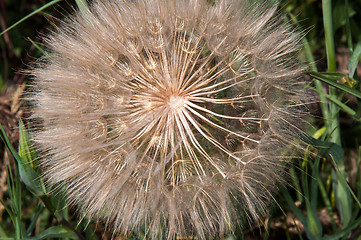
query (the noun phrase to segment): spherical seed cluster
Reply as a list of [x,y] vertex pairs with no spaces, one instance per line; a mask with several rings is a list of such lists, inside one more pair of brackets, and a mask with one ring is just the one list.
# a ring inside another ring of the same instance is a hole
[[94,0],[89,11],[76,14],[46,38],[50,50],[32,71],[35,78],[31,96],[33,117],[38,125],[34,133],[34,141],[42,156],[41,160],[45,175],[50,184],[62,185],[67,192],[72,203],[78,205],[83,213],[91,217],[100,217],[113,226],[115,231],[124,233],[141,229],[150,238],[197,235],[201,238],[226,235],[242,219],[255,220],[264,213],[278,182],[283,181],[285,166],[293,152],[304,112],[302,101],[306,96],[300,79],[303,71],[295,56],[299,48],[300,34],[296,33],[275,14],[276,8],[257,5],[246,0],[217,0],[212,3],[205,0],[112,0],[106,1]]

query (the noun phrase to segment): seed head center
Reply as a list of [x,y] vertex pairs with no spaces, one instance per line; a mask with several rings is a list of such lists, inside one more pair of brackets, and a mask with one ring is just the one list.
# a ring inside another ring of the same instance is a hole
[[185,103],[186,99],[184,97],[180,96],[171,96],[169,99],[168,103],[170,108],[174,110],[177,110],[183,107]]

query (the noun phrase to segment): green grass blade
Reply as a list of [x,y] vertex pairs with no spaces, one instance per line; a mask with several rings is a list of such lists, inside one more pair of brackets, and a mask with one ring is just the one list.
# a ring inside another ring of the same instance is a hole
[[321,95],[326,97],[326,98],[330,100],[339,106],[343,111],[356,118],[357,118],[357,120],[361,121],[360,117],[359,119],[358,117],[358,113],[344,103],[340,100],[334,96],[329,95],[323,92],[319,92],[318,90],[313,88],[317,93],[321,96]]
[[77,235],[69,229],[62,226],[54,226],[56,227],[51,227],[47,229],[35,237],[25,238],[22,240],[40,240],[54,238],[66,238],[77,239]]
[[356,46],[354,51],[351,56],[349,60],[349,75],[350,77],[354,77],[356,71],[357,65],[358,65],[361,54],[361,40]]
[[[328,107],[326,98],[321,94],[319,93],[325,93],[325,91],[322,85],[322,82],[316,79],[314,79],[314,83],[317,90],[319,94],[320,101],[320,105],[322,113],[324,119],[329,119],[330,117],[330,113]],[[316,66],[314,58],[312,52],[311,48],[307,39],[305,37],[303,40],[304,47],[308,60],[311,64],[311,67],[312,71],[316,72],[318,71]]]
[[343,157],[338,155],[340,154],[332,155],[330,154],[332,162],[333,162],[333,167],[336,169],[332,171],[333,190],[335,198],[336,206],[339,212],[342,224],[344,228],[349,225],[352,217],[352,210],[351,197],[352,191],[350,191],[349,187],[345,178],[346,173],[343,164],[338,164],[342,161]]
[[[290,194],[286,188],[283,188],[282,191],[286,201],[291,210],[302,223],[309,239],[313,240],[320,239],[320,237],[322,233],[319,228],[321,226],[318,219],[317,218],[316,212],[311,210],[307,207],[307,216],[304,216],[303,212],[296,206]],[[310,200],[306,199],[306,203]]]
[[298,176],[296,174],[295,169],[296,168],[292,167],[290,169],[290,175],[292,183],[292,186],[295,190],[297,199],[300,203],[304,203],[303,202],[302,190],[300,184],[298,180]]
[[0,33],[0,36],[2,36],[2,35],[15,27],[30,17],[38,13],[51,6],[52,5],[56,4],[58,2],[62,0],[54,0],[37,9],[31,13],[21,19],[14,24],[9,27]]
[[0,236],[3,238],[7,238],[8,236],[3,228],[0,226]]
[[286,201],[288,205],[291,209],[291,210],[304,225],[305,225],[306,221],[306,219],[302,212],[298,209],[293,200],[288,190],[289,189],[283,188],[282,191],[283,194],[282,194],[285,198]]
[[316,158],[312,167],[311,186],[311,207],[315,212],[317,208],[318,196],[318,187],[317,180],[319,179],[319,175],[320,157],[316,157]]
[[13,191],[15,188],[14,181],[13,179],[11,170],[9,165],[8,164],[7,173],[7,178],[8,192],[10,200],[10,204],[11,202],[9,209],[10,209],[12,214],[13,214],[13,218],[12,220],[15,225],[15,220],[16,204],[15,206],[16,199],[14,199],[14,195]]
[[12,145],[6,134],[4,129],[3,128],[1,124],[0,125],[0,139],[4,142],[6,146],[9,150],[11,154],[15,159],[17,161],[23,161],[19,158],[21,158],[17,152]]
[[39,204],[39,205],[29,225],[27,229],[27,236],[29,237],[31,233],[34,229],[36,225],[37,220],[38,221],[40,214],[44,208],[42,204]]
[[88,240],[99,240],[95,232],[91,226],[90,224],[90,220],[88,219],[83,219],[83,221],[78,225],[81,225],[82,226],[84,230],[83,231],[85,234],[85,238]]
[[336,170],[333,170],[332,175],[333,186],[335,197],[336,205],[340,215],[345,228],[349,224],[352,214],[352,209],[351,198],[350,194],[354,196],[353,192],[351,191],[344,176],[345,174],[344,169],[344,165],[338,163],[342,161],[344,154],[343,149],[337,144],[330,142],[325,142],[315,139],[312,138],[308,139],[312,145],[316,147],[319,151],[318,156],[324,156],[331,160]]
[[16,197],[17,209],[16,216],[15,221],[16,219],[16,226],[15,224],[17,235],[19,238],[17,239],[21,239],[26,236],[26,233],[24,225],[22,223],[22,210],[21,188],[20,184],[21,184],[19,172],[17,168],[16,177],[16,191],[14,191],[16,194],[15,199]]
[[333,172],[333,186],[335,198],[336,205],[340,215],[343,226],[347,226],[349,224],[352,217],[352,207],[351,203],[350,192],[347,185],[342,179],[343,179],[343,175],[338,172]]
[[39,50],[42,54],[46,54],[46,52],[37,44],[29,37],[27,39],[31,42],[34,47]]
[[323,19],[324,23],[325,38],[326,46],[327,59],[328,69],[329,72],[335,72],[336,70],[336,64],[335,51],[334,40],[333,21],[332,12],[333,14],[332,7],[332,0],[322,0]]
[[[356,184],[357,194],[358,198],[356,199],[361,199],[361,169],[359,168],[357,168],[356,177],[357,180]],[[357,165],[355,166],[361,166],[361,146],[359,146],[358,151]]]
[[355,221],[349,226],[345,228],[344,229],[339,231],[333,235],[324,237],[323,240],[338,240],[350,233],[353,230],[361,225],[361,218],[360,218]]
[[320,158],[318,157],[312,167],[311,183],[309,185],[308,180],[309,176],[308,171],[309,163],[309,157],[307,152],[303,164],[305,169],[302,173],[303,185],[305,201],[306,209],[307,212],[306,217],[306,223],[304,226],[307,233],[310,238],[315,239],[319,239],[322,235],[322,230],[323,232],[322,226],[317,216],[317,206],[318,196],[316,179],[318,178],[318,174]]
[[[2,205],[4,206],[8,213],[14,226],[16,239],[21,239],[22,235],[21,224],[21,205],[19,208],[20,202],[19,204],[20,198],[20,194],[18,190],[19,188],[19,184],[20,180],[18,178],[19,173],[17,171],[14,179],[10,165],[9,163],[7,166],[7,176],[6,174],[7,180],[8,190],[9,200],[10,206],[8,207],[1,201]],[[1,139],[2,137],[2,132],[0,135]]]
[[[332,73],[336,71],[336,63],[334,39],[333,21],[333,17],[332,0],[322,0],[322,6],[324,25],[325,38],[327,59],[328,72]],[[337,208],[341,216],[341,220],[344,224],[344,226],[347,225],[350,219],[349,217],[351,206],[350,197],[349,193],[342,182],[337,176],[338,174],[334,171],[332,171],[332,176],[333,190],[336,197],[335,199]],[[335,143],[341,146],[341,138],[339,118],[338,114],[339,112],[339,108],[334,102],[329,102],[329,110],[331,118],[325,119],[330,141]],[[354,94],[361,96],[361,93],[353,89],[329,80],[326,77],[326,81],[329,85],[329,95],[336,97],[340,97],[345,93],[338,93],[335,88],[336,87],[344,91],[356,93]],[[338,168],[342,169],[344,172],[344,165],[343,158],[334,158]],[[338,79],[341,80],[346,80],[346,83],[348,79],[347,77],[344,79]],[[317,79],[325,81],[322,77]]]
[[7,212],[10,217],[11,220],[14,224],[15,220],[15,216],[12,210],[13,209],[11,209],[7,206],[6,205],[1,199],[0,202],[4,208],[6,212]]
[[332,230],[335,231],[337,230],[336,226],[333,211],[330,199],[329,200],[327,192],[323,184],[321,179],[319,177],[318,181],[318,185],[320,190],[321,195],[326,206],[327,211],[331,221]]
[[[353,191],[348,182],[346,178],[343,173],[343,170],[338,168],[338,166],[336,164],[336,160],[334,159],[332,159],[337,171],[339,180],[340,180],[345,187],[352,196],[355,201],[361,210],[361,203]],[[341,196],[344,197],[344,195]],[[352,206],[347,206],[350,207]],[[346,196],[346,193],[345,194]]]
[[[350,24],[349,17],[349,7],[348,0],[345,0],[345,6],[344,4],[345,9],[346,23],[346,30],[347,40],[348,48],[351,54],[353,51],[352,37]],[[349,75],[352,76],[354,75]]]
[[352,88],[342,84],[339,84],[337,81],[348,83],[351,85],[353,85],[355,81],[353,78],[351,78],[345,74],[341,73],[325,73],[311,72],[308,74],[312,77],[322,81],[343,91],[351,94],[361,99],[361,91]]

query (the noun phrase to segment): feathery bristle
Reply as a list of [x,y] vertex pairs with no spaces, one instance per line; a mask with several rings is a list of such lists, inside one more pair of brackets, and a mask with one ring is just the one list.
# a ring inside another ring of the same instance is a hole
[[35,78],[33,86],[34,91],[28,99],[33,102],[32,116],[39,125],[34,134],[34,141],[42,155],[41,160],[45,175],[50,184],[61,184],[67,192],[72,203],[78,205],[83,213],[90,217],[98,217],[113,225],[115,231],[124,233],[143,227],[146,236],[153,238],[183,236],[195,233],[202,239],[208,236],[222,236],[230,232],[238,222],[256,220],[265,213],[279,182],[284,182],[285,167],[298,144],[297,137],[301,130],[303,117],[307,114],[301,101],[307,97],[301,79],[304,69],[297,59],[296,54],[300,47],[301,34],[296,32],[277,15],[275,6],[259,5],[247,0],[216,0],[213,4],[205,0],[118,0],[106,1],[94,0],[89,11],[75,14],[47,37],[49,51],[32,71]]

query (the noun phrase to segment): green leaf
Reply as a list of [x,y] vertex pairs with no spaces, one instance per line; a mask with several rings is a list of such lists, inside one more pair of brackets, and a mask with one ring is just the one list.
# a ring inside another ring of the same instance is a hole
[[31,148],[29,142],[29,135],[21,119],[19,122],[19,150],[18,152],[20,156],[21,157],[33,168],[37,167],[34,159],[36,158],[35,153]]
[[339,212],[340,216],[343,226],[347,226],[350,222],[352,215],[352,208],[350,192],[346,183],[344,173],[343,175],[340,171],[334,172],[336,171],[332,172],[333,178],[332,177],[334,192],[335,200],[337,208]]
[[318,151],[317,155],[320,157],[325,157],[331,160],[334,159],[342,159],[344,155],[344,152],[341,146],[337,144],[331,142],[327,142],[316,139],[310,136],[305,136],[305,134],[302,138],[302,139],[305,143],[317,149],[318,149]]
[[89,219],[83,219],[83,221],[78,225],[82,225],[84,230],[83,232],[85,233],[85,238],[88,240],[98,240],[98,238],[95,232],[91,226],[90,221]]
[[63,219],[68,220],[68,210],[67,197],[65,196],[65,192],[64,192],[59,189],[55,189],[57,190],[53,190],[51,201],[52,206],[54,206],[54,215],[55,215],[57,219]]
[[28,134],[24,125],[20,119],[19,124],[19,150],[20,162],[18,162],[19,166],[19,170],[21,178],[26,186],[33,192],[38,196],[46,193],[45,187],[40,175],[35,169],[35,156],[35,152],[30,149],[29,139]]
[[26,163],[21,162],[19,165],[19,171],[21,178],[26,186],[37,196],[45,194],[44,190],[45,188],[40,175],[38,174]]
[[305,229],[307,234],[310,239],[320,239],[322,235],[322,226],[317,216],[317,211],[307,208],[307,212]]
[[77,235],[69,229],[62,226],[54,226],[56,227],[51,227],[47,229],[35,237],[25,238],[22,240],[39,240],[53,238],[68,238],[77,239]]
[[87,0],[75,0],[76,3],[83,17],[85,17],[89,11],[88,5],[86,1]]
[[337,88],[353,95],[361,99],[361,91],[354,89],[343,84],[338,83],[338,81],[341,82],[346,83],[352,86],[356,83],[356,80],[342,73],[326,73],[310,72],[309,75],[314,78],[322,81],[328,84]]
[[349,7],[343,1],[341,2],[335,2],[335,6],[333,8],[333,17],[334,29],[335,31],[346,24],[348,19],[355,15],[356,13],[357,12],[353,9]]
[[[33,193],[37,195],[41,195],[44,194],[44,190],[45,188],[40,176],[23,157],[20,156],[16,150],[15,150],[7,136],[3,128],[0,123],[0,137],[10,151],[10,152],[18,164],[20,176],[24,183]],[[22,129],[19,130],[22,131]],[[20,144],[22,144],[21,141]]]

